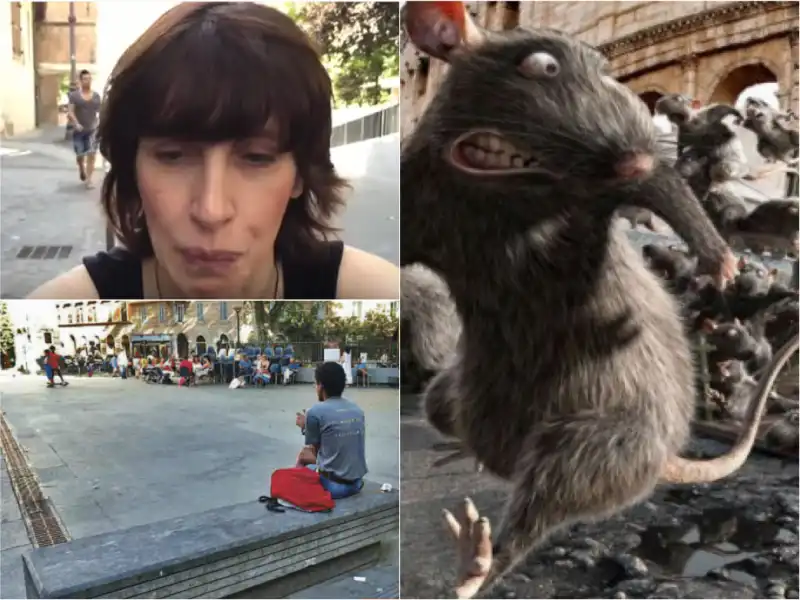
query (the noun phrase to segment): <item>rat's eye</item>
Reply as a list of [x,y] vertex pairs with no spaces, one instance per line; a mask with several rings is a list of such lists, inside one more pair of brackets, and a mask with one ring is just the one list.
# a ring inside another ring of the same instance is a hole
[[560,71],[560,66],[557,60],[550,54],[543,52],[536,52],[523,58],[518,67],[521,73],[530,77],[555,77]]
[[735,337],[738,335],[738,331],[734,329],[730,329],[728,332],[728,336],[731,337]]

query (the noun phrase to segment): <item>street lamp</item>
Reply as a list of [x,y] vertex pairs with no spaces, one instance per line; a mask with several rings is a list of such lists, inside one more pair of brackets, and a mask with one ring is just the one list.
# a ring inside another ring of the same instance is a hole
[[241,347],[240,340],[240,319],[241,307],[235,307],[234,310],[236,314],[237,322],[237,334],[236,339],[237,341],[236,348],[237,352]]

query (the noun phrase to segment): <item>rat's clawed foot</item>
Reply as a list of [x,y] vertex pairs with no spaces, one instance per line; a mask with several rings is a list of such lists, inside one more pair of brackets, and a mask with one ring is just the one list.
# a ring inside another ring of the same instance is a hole
[[471,499],[465,498],[456,518],[451,512],[444,510],[444,516],[448,526],[457,543],[459,558],[457,580],[455,588],[456,596],[461,599],[470,598],[476,595],[489,575],[493,558],[490,523],[486,517],[481,518]]
[[720,268],[719,274],[715,277],[715,283],[719,289],[724,289],[729,281],[734,280],[738,273],[738,260],[732,251],[728,250]]

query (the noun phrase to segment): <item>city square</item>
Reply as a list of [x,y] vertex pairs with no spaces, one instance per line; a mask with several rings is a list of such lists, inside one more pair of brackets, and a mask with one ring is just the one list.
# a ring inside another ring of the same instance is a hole
[[[267,493],[272,470],[293,465],[304,440],[294,423],[296,413],[316,403],[314,386],[303,384],[232,390],[220,385],[185,387],[148,384],[138,380],[104,377],[67,377],[70,386],[45,390],[44,377],[3,375],[1,409],[42,489],[72,540],[241,503],[257,503],[257,497]],[[398,397],[396,388],[347,389],[345,395],[365,410],[367,426],[366,453],[369,470],[367,480],[398,488]],[[20,555],[31,548],[4,466],[3,479],[2,598],[25,598]]]

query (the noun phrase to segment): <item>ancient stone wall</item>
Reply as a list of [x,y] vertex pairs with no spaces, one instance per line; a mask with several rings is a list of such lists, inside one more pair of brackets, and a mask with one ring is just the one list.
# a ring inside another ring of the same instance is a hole
[[[779,83],[781,104],[798,109],[798,2],[744,2],[478,2],[467,3],[476,22],[490,29],[499,30],[522,26],[532,27],[545,26],[567,31],[600,48],[610,59],[614,75],[640,94],[682,92],[702,101],[733,102],[742,90],[754,84],[775,81]],[[445,63],[421,55],[403,36],[401,67],[402,132],[407,135],[433,94],[446,69]]]

